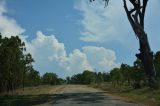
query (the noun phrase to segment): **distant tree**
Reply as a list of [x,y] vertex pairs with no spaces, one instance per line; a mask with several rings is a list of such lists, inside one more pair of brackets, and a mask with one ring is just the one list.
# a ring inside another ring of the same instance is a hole
[[58,78],[57,81],[57,85],[61,85],[66,83],[66,80],[62,79],[63,78]]
[[132,72],[131,77],[133,81],[133,87],[135,88],[139,88],[143,86],[141,83],[143,80],[143,84],[146,85],[146,76],[142,63],[138,58],[134,63],[134,66]]
[[33,69],[31,70],[29,70],[31,71],[27,73],[25,81],[25,85],[28,86],[36,86],[41,84],[41,78],[38,71],[37,71]]
[[123,80],[122,78],[123,82],[127,81],[128,85],[130,85],[131,79],[131,73],[132,69],[131,71],[131,66],[130,66],[126,64],[124,64],[122,63],[120,68],[123,78]]
[[103,76],[104,83],[105,82],[110,82],[111,80],[111,78],[110,73],[105,73],[104,71]]
[[98,83],[102,83],[104,81],[103,76],[104,75],[100,72],[98,72],[96,79],[97,84]]
[[113,68],[115,69],[111,70],[110,74],[112,82],[113,87],[115,87],[122,84],[123,77],[121,72],[120,69],[121,68]]
[[45,73],[42,78],[43,84],[56,85],[57,84],[57,80],[58,78],[56,74],[54,73]]
[[88,84],[95,83],[96,78],[95,73],[87,70],[86,70],[82,73],[83,79],[83,84]]
[[85,84],[86,85],[91,84],[96,82],[96,73],[94,72],[88,71],[90,70],[86,70],[82,73],[79,73],[74,75],[70,78],[71,77],[67,77],[68,82],[67,80],[68,84],[72,83],[70,84]]
[[71,79],[68,75],[68,77],[66,77],[66,83],[69,84],[71,83]]

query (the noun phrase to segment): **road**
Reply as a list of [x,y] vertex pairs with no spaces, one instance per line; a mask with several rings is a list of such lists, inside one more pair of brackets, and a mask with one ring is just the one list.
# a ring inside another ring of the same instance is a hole
[[93,88],[83,85],[61,85],[63,86],[59,86],[54,89],[50,91],[49,92],[50,97],[44,99],[48,100],[47,101],[37,105],[35,106],[145,106],[143,105],[138,104],[131,102],[127,102],[117,97],[112,96],[106,92]]

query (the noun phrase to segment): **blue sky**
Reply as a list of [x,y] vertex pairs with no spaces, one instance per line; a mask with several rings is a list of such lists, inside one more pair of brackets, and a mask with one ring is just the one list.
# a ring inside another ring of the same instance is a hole
[[[26,42],[27,52],[30,52],[35,60],[34,67],[42,74],[46,72],[52,72],[57,73],[60,77],[64,77],[78,73],[84,70],[88,69],[92,71],[102,71],[109,72],[112,68],[117,67],[122,63],[132,64],[135,59],[135,54],[138,53],[138,41],[135,36],[129,24],[124,11],[123,7],[122,2],[112,1],[108,7],[104,8],[103,2],[97,1],[93,3],[89,3],[89,0],[0,0],[0,30],[3,35],[8,37],[18,35]],[[160,14],[158,10],[160,10],[160,2],[157,0],[149,1],[145,21],[146,21],[145,28],[148,34],[150,43],[152,48],[154,52],[160,50],[160,24],[159,20],[160,18]]]

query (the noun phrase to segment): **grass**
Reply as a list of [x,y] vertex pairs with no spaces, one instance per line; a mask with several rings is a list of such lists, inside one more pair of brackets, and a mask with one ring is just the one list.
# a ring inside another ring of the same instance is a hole
[[48,101],[50,97],[51,99],[53,95],[49,94],[50,91],[54,89],[54,86],[39,86],[35,87],[28,87],[24,88],[24,92],[23,89],[19,89],[15,91],[12,93],[7,94],[5,93],[0,95],[0,106],[26,106],[30,105],[39,104],[47,102],[47,99]]
[[107,91],[112,94],[118,96],[120,96],[129,101],[132,101],[145,104],[151,106],[160,106],[160,89],[155,90],[147,87],[142,88],[138,89],[134,89],[130,87],[118,87],[114,88],[110,85],[112,84],[101,84],[97,85],[92,85],[92,87],[98,88],[103,90],[106,91]]

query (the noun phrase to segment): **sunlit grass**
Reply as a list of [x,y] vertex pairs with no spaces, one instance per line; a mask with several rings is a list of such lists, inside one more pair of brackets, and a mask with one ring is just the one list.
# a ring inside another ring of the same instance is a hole
[[127,100],[141,103],[151,106],[159,106],[160,104],[160,89],[157,89],[157,90],[146,87],[141,88],[139,89],[135,89],[128,87],[123,86],[114,88],[114,87],[111,86],[111,84],[102,84],[100,85],[92,85],[92,87],[100,88],[101,89],[107,91],[112,94],[118,96],[124,97]]

